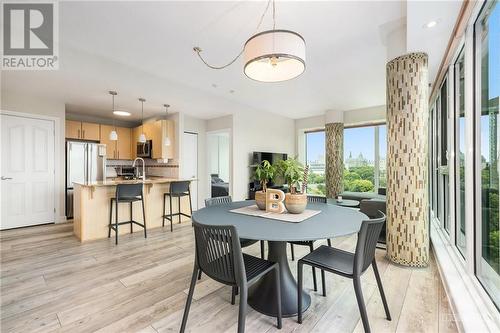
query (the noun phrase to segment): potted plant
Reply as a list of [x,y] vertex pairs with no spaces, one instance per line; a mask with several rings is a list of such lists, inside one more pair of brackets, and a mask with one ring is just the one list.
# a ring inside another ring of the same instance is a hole
[[307,176],[307,169],[295,158],[287,158],[289,159],[277,162],[276,168],[277,170],[277,174],[283,178],[288,185],[289,191],[285,197],[285,206],[289,213],[296,214],[302,213],[305,209],[307,205],[307,196],[305,192],[305,187],[301,188],[301,184]]
[[261,191],[255,191],[255,200],[258,208],[262,210],[266,209],[266,198],[267,184],[269,180],[275,177],[276,168],[267,160],[263,160],[262,163],[257,166],[254,176],[260,183],[261,187]]

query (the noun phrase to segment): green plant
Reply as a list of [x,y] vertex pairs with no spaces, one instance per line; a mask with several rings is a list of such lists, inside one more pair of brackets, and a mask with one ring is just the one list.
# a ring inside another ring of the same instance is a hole
[[288,185],[290,190],[290,194],[296,194],[298,189],[300,189],[300,184],[303,180],[304,174],[304,166],[295,158],[289,158],[286,160],[281,160],[276,163],[276,173],[283,178]]
[[265,160],[263,160],[257,167],[255,171],[255,179],[257,179],[260,183],[263,192],[266,192],[267,188],[267,182],[275,177],[276,169],[269,161]]

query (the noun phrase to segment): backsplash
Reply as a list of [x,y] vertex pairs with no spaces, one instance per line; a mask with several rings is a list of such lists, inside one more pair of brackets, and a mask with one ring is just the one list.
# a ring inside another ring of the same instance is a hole
[[[144,159],[146,167],[146,176],[152,176],[172,178],[179,178],[179,167],[177,163],[173,161],[169,161],[168,163],[162,163],[152,159]],[[107,159],[106,164],[107,168],[112,167],[116,169],[119,174],[121,167],[131,167],[134,161],[130,160],[117,160]]]

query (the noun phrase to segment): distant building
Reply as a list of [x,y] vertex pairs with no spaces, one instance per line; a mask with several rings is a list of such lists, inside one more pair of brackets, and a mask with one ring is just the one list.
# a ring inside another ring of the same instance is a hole
[[325,172],[325,156],[323,155],[319,155],[317,159],[313,161],[309,161],[308,163],[309,167],[309,171],[315,173],[324,174]]
[[350,152],[348,157],[344,162],[345,168],[347,169],[372,165],[373,166],[374,165],[373,161],[370,161],[365,158],[361,152],[356,159],[352,157],[352,152]]

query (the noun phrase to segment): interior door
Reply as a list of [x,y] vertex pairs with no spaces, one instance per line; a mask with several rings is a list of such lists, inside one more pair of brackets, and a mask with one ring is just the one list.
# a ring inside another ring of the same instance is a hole
[[[181,170],[181,178],[188,179],[197,179],[198,171],[198,133],[184,132],[182,140],[182,152],[181,159],[182,157]],[[190,191],[191,189],[191,197],[193,210],[197,210],[198,206],[198,181],[194,180],[191,184]]]
[[6,115],[1,115],[1,214],[0,229],[4,229],[55,222],[55,201],[54,197],[55,191],[54,179],[55,175],[54,154],[54,121]]

